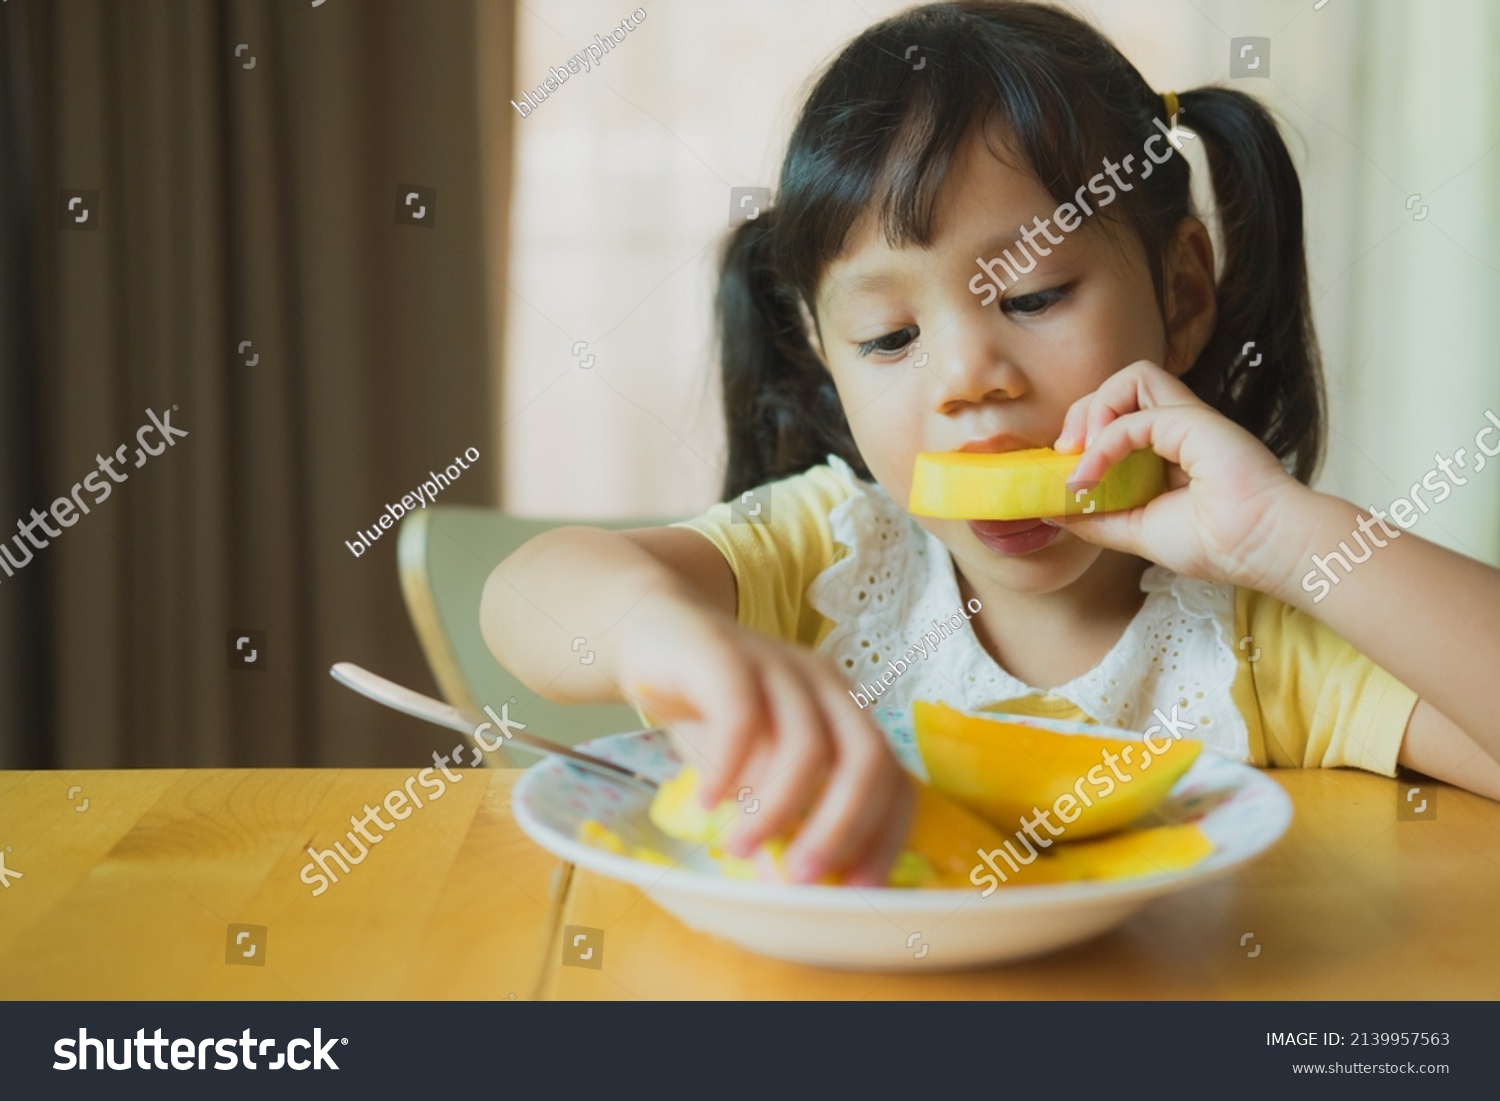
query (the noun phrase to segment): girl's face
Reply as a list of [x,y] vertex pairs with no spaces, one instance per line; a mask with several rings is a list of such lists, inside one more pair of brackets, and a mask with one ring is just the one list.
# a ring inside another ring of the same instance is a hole
[[[1052,446],[1069,407],[1118,370],[1141,358],[1181,371],[1168,360],[1168,340],[1141,245],[1130,232],[1100,222],[1098,209],[1071,232],[1035,228],[1033,217],[1049,218],[1058,205],[1034,177],[1000,163],[979,140],[970,140],[955,160],[939,197],[931,248],[892,249],[866,217],[851,234],[849,246],[824,274],[815,303],[824,355],[861,454],[875,478],[899,504],[908,500],[915,457],[919,452],[963,450],[986,453]],[[918,517],[959,559],[1008,589],[1038,593],[1055,591],[1076,581],[1098,558],[1101,549],[1041,521],[980,524]],[[1030,227],[1036,265],[986,307],[968,285],[980,271],[976,259],[998,257],[1006,247],[1024,265],[1017,227]]]

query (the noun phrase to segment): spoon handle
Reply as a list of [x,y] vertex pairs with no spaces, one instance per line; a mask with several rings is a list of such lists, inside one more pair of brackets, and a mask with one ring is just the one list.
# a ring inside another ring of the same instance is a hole
[[[488,720],[467,714],[448,704],[409,689],[349,662],[334,664],[330,671],[335,680],[368,698],[407,715],[475,737],[476,729]],[[502,732],[507,740],[517,747],[536,753],[561,757],[577,766],[613,779],[632,782],[654,795],[659,785],[646,776],[612,762],[516,729],[508,729]]]

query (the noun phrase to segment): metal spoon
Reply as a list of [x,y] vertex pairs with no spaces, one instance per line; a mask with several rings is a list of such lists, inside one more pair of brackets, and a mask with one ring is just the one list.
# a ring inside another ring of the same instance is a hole
[[[448,704],[414,691],[348,662],[334,664],[330,671],[334,679],[364,696],[400,712],[475,737],[477,728],[487,723],[486,719],[465,713]],[[654,796],[659,784],[644,775],[612,762],[512,728],[504,732],[507,743],[534,753],[559,756],[578,767],[613,779],[633,783]]]

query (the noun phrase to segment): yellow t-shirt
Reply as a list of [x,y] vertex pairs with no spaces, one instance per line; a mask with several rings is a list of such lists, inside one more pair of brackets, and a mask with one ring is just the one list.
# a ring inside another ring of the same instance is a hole
[[[1273,767],[1355,767],[1394,778],[1398,754],[1417,695],[1318,620],[1271,597],[1248,589],[1235,589],[1234,623],[1241,650],[1231,694],[1248,730],[1251,764]],[[809,585],[825,570],[850,552],[833,537],[828,514],[849,495],[849,487],[830,466],[820,465],[769,486],[769,523],[736,522],[728,503],[718,503],[701,516],[673,525],[699,532],[721,552],[737,580],[739,623],[764,634],[816,648],[835,626],[806,600]],[[1059,696],[1041,695],[1002,701],[1005,711],[1078,721],[1089,718],[1076,704]]]

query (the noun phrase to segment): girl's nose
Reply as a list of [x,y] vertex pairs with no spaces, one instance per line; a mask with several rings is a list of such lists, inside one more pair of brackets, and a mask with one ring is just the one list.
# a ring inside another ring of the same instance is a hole
[[944,413],[956,411],[959,406],[977,404],[990,399],[1013,400],[1023,395],[1028,388],[1025,376],[1008,355],[996,332],[987,311],[963,311],[933,341],[929,366],[939,389],[933,400],[938,411]]

